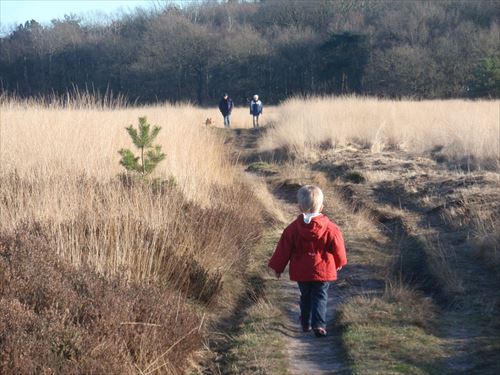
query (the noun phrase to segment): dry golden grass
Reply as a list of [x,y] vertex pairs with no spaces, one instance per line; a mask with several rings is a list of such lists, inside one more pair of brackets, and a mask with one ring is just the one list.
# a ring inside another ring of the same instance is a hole
[[[199,303],[222,307],[231,305],[238,296],[231,292],[232,281],[244,275],[249,250],[259,237],[262,223],[262,206],[255,192],[262,189],[242,183],[222,138],[203,126],[204,110],[187,105],[164,105],[136,108],[97,106],[92,102],[42,105],[36,102],[23,102],[4,100],[0,105],[0,236],[13,236],[20,233],[28,237],[42,237],[51,254],[76,267],[75,274],[87,268],[109,280],[117,278],[142,285],[153,284],[168,296],[178,294],[183,301],[188,297]],[[119,162],[118,150],[123,147],[134,148],[125,130],[126,125],[137,124],[139,116],[147,116],[150,123],[160,125],[162,129],[157,139],[167,156],[152,176],[157,180],[143,181],[125,177]],[[14,299],[24,296],[13,276],[9,289]],[[200,337],[183,350],[183,359],[202,344]],[[201,319],[198,308],[188,305],[186,315],[193,319]],[[21,339],[18,331],[5,331],[9,338],[0,339],[1,343]],[[142,352],[145,336],[128,350]],[[146,302],[143,307],[146,316],[155,307]],[[69,335],[74,327],[70,321],[63,331]],[[127,300],[126,290],[116,290],[122,299]],[[132,358],[131,363],[140,366],[145,361]],[[56,315],[65,313],[52,306],[48,306]],[[20,251],[14,240],[11,251]],[[178,324],[166,320],[157,324]],[[26,298],[39,292],[36,287]],[[145,360],[154,361],[156,352]],[[162,360],[164,369],[172,365]],[[16,353],[8,362],[15,363]],[[55,355],[54,360],[66,360]],[[27,303],[26,309],[36,308]],[[46,340],[57,339],[48,335]]]
[[[0,100],[0,235],[22,233],[44,242],[45,247],[74,266],[89,265],[91,270],[111,280],[116,276],[123,280],[155,285],[173,301],[188,296],[194,301],[209,304],[217,300],[220,306],[230,307],[237,292],[231,291],[231,278],[240,280],[246,271],[250,250],[259,236],[263,222],[271,224],[285,220],[263,182],[241,183],[241,173],[232,162],[222,137],[205,126],[205,119],[212,117],[217,127],[223,126],[217,109],[201,109],[188,104],[127,107],[120,101],[106,100],[102,106],[88,97],[45,105],[35,101]],[[288,100],[280,107],[266,108],[262,123],[278,123],[266,132],[261,147],[265,149],[286,148],[298,154],[316,153],[318,149],[351,142],[369,147],[375,152],[388,147],[396,147],[419,153],[443,146],[440,153],[451,159],[473,158],[482,164],[498,168],[498,102],[437,101],[431,102],[390,101],[354,98]],[[124,127],[136,123],[139,116],[147,116],[149,122],[162,127],[158,140],[167,156],[152,176],[159,179],[153,184],[119,177],[123,170],[119,163],[118,150],[123,147],[133,148]],[[360,247],[380,237],[368,211],[353,213],[350,206],[339,210],[335,194],[325,205],[336,208],[333,217],[350,218],[342,223],[348,241]],[[313,171],[297,161],[280,167],[280,181],[270,180],[271,185],[285,183],[292,189],[311,181],[322,186],[329,185],[324,175]],[[498,219],[477,217],[480,223],[474,226],[487,245],[497,237],[487,236]],[[236,108],[233,114],[233,127],[251,127],[251,118],[246,108]],[[383,181],[397,178],[391,170],[367,173],[368,182]],[[191,325],[198,325],[198,309],[187,304],[185,309]],[[131,359],[131,364],[149,363],[157,358],[155,353],[144,360]],[[185,356],[199,347],[200,341],[195,341],[181,353]],[[240,294],[244,286],[241,281],[232,281]],[[23,292],[30,298],[38,293],[37,288]],[[18,298],[14,283],[10,287],[13,299]],[[43,277],[37,284],[43,289]],[[142,350],[140,342],[134,349]],[[179,328],[178,338],[184,333]],[[164,367],[172,365],[166,360]],[[352,256],[354,262],[362,261]]]
[[[155,176],[163,178],[174,176],[181,189],[189,198],[202,202],[207,202],[209,188],[214,184],[228,185],[232,182],[234,176],[221,141],[202,128],[202,115],[190,105],[168,105],[151,107],[106,109],[47,108],[39,105],[26,107],[15,103],[5,103],[1,109],[1,158],[4,172],[15,170],[25,178],[36,170],[45,178],[50,178],[58,175],[83,174],[103,180],[115,176],[123,170],[119,163],[118,150],[123,147],[133,147],[124,127],[130,124],[136,125],[139,116],[147,116],[150,123],[160,125],[162,129],[157,139],[168,156],[159,166]],[[49,210],[53,210],[52,203]]]
[[[231,254],[235,245],[224,241],[224,235],[211,239],[207,237],[203,249],[197,244],[196,226],[207,226],[216,232],[227,230],[228,222],[221,220],[203,218],[197,223],[196,214],[186,213],[186,204],[223,211],[237,222],[252,210],[252,191],[245,191],[237,180],[237,171],[224,148],[222,139],[201,126],[202,110],[188,105],[167,105],[137,108],[106,108],[45,106],[8,101],[3,103],[1,110],[1,134],[0,155],[2,170],[0,229],[11,231],[28,222],[48,222],[55,239],[57,252],[78,265],[85,261],[104,274],[114,273],[126,267],[130,279],[157,278],[165,264],[156,261],[166,255],[155,250],[159,242],[162,248],[175,248],[176,255],[183,256],[198,249],[203,266],[223,272],[238,258]],[[166,160],[160,164],[154,176],[163,180],[174,179],[175,187],[165,183],[155,188],[137,184],[128,187],[116,178],[124,170],[119,164],[118,149],[132,146],[124,127],[129,124],[136,124],[138,116],[147,116],[150,122],[163,127],[157,139],[167,154]],[[138,234],[150,230],[152,234],[142,240]],[[181,224],[187,226],[183,231],[187,235],[181,236],[178,228]],[[234,242],[231,236],[226,240]],[[208,232],[207,228],[198,231]]]
[[[136,108],[107,109],[47,108],[40,106],[25,106],[14,103],[5,103],[1,112],[1,154],[3,183],[1,189],[5,204],[1,212],[1,229],[14,229],[26,221],[53,222],[54,236],[59,239],[57,249],[59,253],[64,253],[77,264],[81,263],[80,239],[63,239],[60,226],[72,221],[76,226],[84,215],[93,228],[103,231],[114,231],[106,225],[115,227],[117,222],[127,220],[123,233],[109,232],[107,236],[127,236],[131,225],[148,225],[154,229],[159,229],[167,223],[175,222],[178,216],[182,214],[184,198],[204,206],[210,206],[215,187],[228,187],[235,183],[235,171],[230,162],[220,140],[196,124],[197,119],[191,106],[167,106]],[[165,196],[157,196],[139,186],[132,187],[129,192],[115,182],[111,182],[124,169],[118,164],[119,157],[117,150],[123,147],[131,147],[131,143],[124,129],[125,124],[137,124],[137,117],[147,115],[152,123],[162,127],[158,140],[167,154],[166,161],[160,164],[155,176],[164,179],[174,177],[181,194],[175,196],[176,201]],[[112,257],[113,269],[117,269],[130,262],[128,252],[137,253],[137,238],[117,237],[114,255],[108,253],[109,248],[100,249],[112,244],[101,244],[95,248],[95,257]],[[91,262],[103,273],[109,272],[109,264],[101,259],[95,259]],[[131,244],[132,248],[126,251],[126,244]],[[16,186],[16,180],[23,182]],[[72,236],[77,235],[73,229]]]
[[284,147],[300,155],[309,155],[319,148],[332,147],[352,142],[370,147],[374,152],[396,147],[412,152],[420,153],[440,150],[440,154],[447,158],[461,160],[469,158],[472,164],[479,163],[490,168],[498,168],[500,144],[499,101],[434,100],[436,101],[382,100],[371,98],[347,97],[326,97],[322,98],[297,98],[289,99],[279,107],[279,117],[276,127],[268,132],[261,145],[261,150],[270,150]]

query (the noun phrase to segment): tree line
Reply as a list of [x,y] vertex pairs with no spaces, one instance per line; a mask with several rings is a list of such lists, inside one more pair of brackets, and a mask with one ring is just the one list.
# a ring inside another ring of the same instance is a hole
[[174,101],[189,101],[203,105],[214,104],[224,92],[229,92],[237,104],[242,104],[251,94],[258,93],[269,103],[275,103],[293,95],[354,94],[389,97],[438,98],[471,97],[500,97],[500,75],[499,28],[500,3],[494,0],[388,1],[353,0],[263,0],[251,2],[240,1],[185,3],[182,7],[175,3],[165,3],[154,10],[139,9],[109,22],[94,22],[74,16],[66,16],[43,26],[35,20],[25,22],[0,39],[0,89],[23,97],[32,96],[61,95],[76,88],[102,93],[111,90],[143,103],[167,100]]

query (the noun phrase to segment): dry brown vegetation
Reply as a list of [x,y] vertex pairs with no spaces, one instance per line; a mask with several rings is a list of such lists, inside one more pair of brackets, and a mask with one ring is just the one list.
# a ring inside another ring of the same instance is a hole
[[[292,99],[280,107],[280,117],[275,126],[267,131],[260,141],[260,157],[269,156],[269,164],[254,162],[251,167],[287,189],[296,190],[300,184],[314,182],[328,190],[326,196],[331,201],[338,194],[341,199],[333,200],[334,214],[344,232],[348,244],[350,265],[346,267],[344,292],[349,294],[340,307],[337,323],[342,329],[342,342],[354,373],[450,373],[465,372],[498,373],[498,270],[499,200],[499,101],[435,101],[419,102],[350,98],[300,99]],[[329,181],[316,177],[322,172]]]
[[140,369],[145,373],[178,373],[185,364],[174,359],[187,358],[191,351],[198,346],[203,334],[201,329],[199,317],[177,292],[150,285],[130,284],[119,278],[103,278],[86,266],[76,270],[73,266],[56,255],[50,245],[52,239],[40,224],[32,224],[9,234],[1,233],[0,238],[0,370],[6,374],[67,374],[90,373],[113,374],[135,373]]
[[[92,107],[93,103],[72,102],[65,106],[5,101],[1,107],[0,231],[2,235],[2,305],[17,306],[1,318],[1,351],[6,355],[1,362],[4,371],[25,372],[36,371],[130,373],[158,368],[162,372],[181,371],[194,351],[200,348],[205,331],[201,327],[204,312],[210,314],[223,308],[230,308],[241,291],[248,251],[260,236],[263,214],[257,191],[260,187],[241,183],[236,169],[223,145],[223,139],[202,127],[203,110],[186,105],[137,108]],[[152,123],[163,127],[158,139],[168,156],[150,181],[143,181],[124,174],[118,162],[120,148],[131,146],[123,127],[136,122],[141,115],[147,115]],[[164,356],[160,355],[182,337],[182,341]],[[87,307],[94,317],[84,321]],[[38,334],[33,340],[29,333],[33,328]],[[121,322],[137,322],[130,325],[120,326]],[[51,345],[67,338],[67,343]],[[184,358],[172,363],[171,358]]]
[[[3,100],[0,106],[0,331],[0,372],[95,373],[181,373],[197,355],[207,336],[206,322],[226,321],[246,301],[245,313],[239,317],[241,326],[227,345],[227,370],[269,369],[284,364],[282,352],[270,353],[265,343],[279,346],[279,335],[269,327],[283,317],[272,303],[280,292],[266,286],[262,268],[272,244],[255,250],[265,224],[283,222],[280,207],[260,179],[244,178],[233,160],[250,163],[246,170],[261,176],[280,198],[294,196],[299,185],[312,182],[325,188],[328,210],[344,231],[353,270],[346,269],[345,289],[352,295],[341,305],[338,323],[343,329],[342,340],[354,370],[364,374],[368,370],[424,373],[463,366],[447,359],[451,353],[467,353],[468,369],[495,369],[494,357],[471,349],[495,350],[493,318],[498,308],[489,281],[498,282],[498,141],[494,119],[498,114],[498,103],[456,101],[414,102],[351,98],[291,100],[265,114],[271,126],[261,132],[210,130],[204,124],[206,117],[219,118],[217,112],[184,104],[126,108],[119,101],[99,103],[89,97],[49,104]],[[117,150],[131,145],[124,128],[146,114],[150,123],[163,127],[157,139],[167,156],[148,182],[122,174]],[[248,111],[240,107],[233,117],[234,126],[250,126]],[[459,325],[463,336],[449,334]],[[251,345],[260,345],[257,359]],[[238,151],[229,153],[232,141]],[[455,337],[461,344],[449,344]],[[448,314],[450,306],[460,307]]]
[[418,154],[426,153],[443,160],[457,161],[471,168],[479,166],[497,170],[500,162],[499,123],[500,110],[498,101],[437,100],[430,101],[390,100],[380,100],[372,98],[346,97],[291,98],[280,106],[276,127],[267,133],[261,144],[261,150],[285,149],[296,155],[305,156],[317,155],[320,150],[351,144],[369,148],[375,152],[391,149],[399,149]]

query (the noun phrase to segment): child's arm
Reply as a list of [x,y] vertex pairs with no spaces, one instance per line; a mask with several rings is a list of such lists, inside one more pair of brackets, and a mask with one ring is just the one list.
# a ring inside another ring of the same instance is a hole
[[335,262],[336,267],[338,271],[345,265],[347,264],[347,259],[344,241],[342,234],[337,227],[333,234],[333,254]]
[[268,267],[272,269],[275,273],[278,279],[284,270],[290,259],[292,248],[292,239],[289,232],[287,227],[283,233],[278,243],[275,251],[271,259],[268,264]]

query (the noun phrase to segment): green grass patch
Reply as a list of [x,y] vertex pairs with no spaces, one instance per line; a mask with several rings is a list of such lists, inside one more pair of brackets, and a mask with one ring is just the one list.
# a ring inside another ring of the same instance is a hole
[[435,319],[436,315],[430,302],[411,291],[401,287],[397,290],[388,292],[382,297],[354,297],[342,305],[339,316],[339,323],[343,328],[342,338],[344,347],[352,364],[353,374],[443,374],[444,359],[446,355],[443,341],[437,336],[432,333],[436,323]]
[[349,355],[353,363],[353,373],[358,374],[387,374],[392,373],[415,374],[442,374],[442,360],[443,352],[440,339],[427,333],[419,327],[411,326],[391,326],[372,323],[368,325],[352,325],[347,328],[343,336],[344,344],[349,349]]
[[266,175],[273,175],[278,173],[276,167],[276,166],[266,162],[260,161],[256,162],[254,162],[249,165],[246,169],[246,171],[259,174]]
[[275,306],[262,299],[248,309],[246,315],[239,328],[238,334],[233,338],[234,340],[232,347],[228,354],[228,360],[226,368],[228,374],[288,374],[287,370],[286,357],[281,335],[275,328],[279,324],[284,320],[281,311]]
[[282,340],[282,334],[275,329],[282,324],[284,317],[278,305],[273,304],[273,300],[278,302],[279,298],[276,283],[267,282],[266,260],[270,257],[280,234],[278,231],[270,230],[263,237],[252,253],[252,258],[250,262],[248,282],[254,290],[249,290],[250,298],[249,304],[243,313],[243,317],[233,332],[228,332],[230,336],[226,356],[221,370],[223,374],[270,374],[283,375],[288,374],[287,367],[286,349]]

